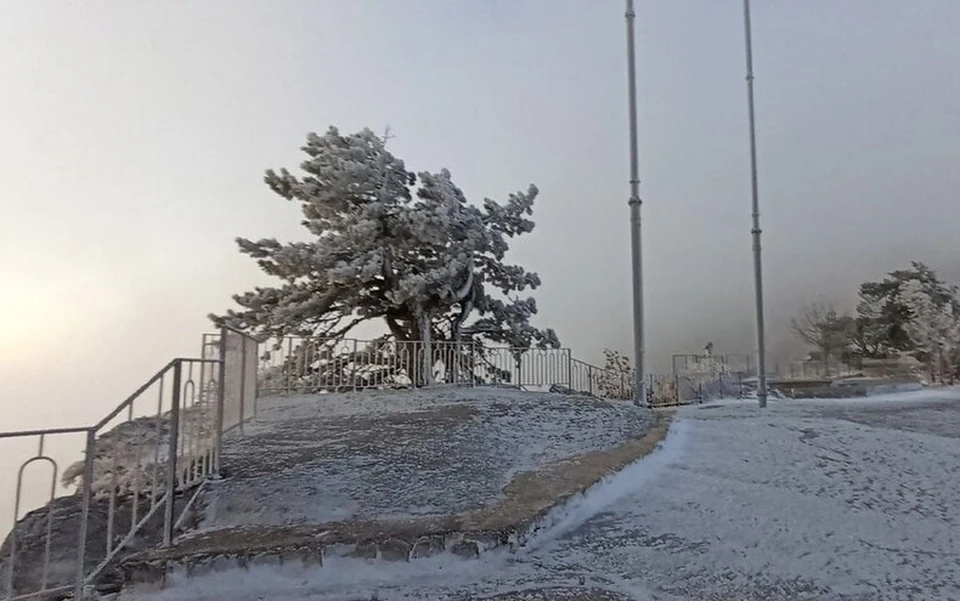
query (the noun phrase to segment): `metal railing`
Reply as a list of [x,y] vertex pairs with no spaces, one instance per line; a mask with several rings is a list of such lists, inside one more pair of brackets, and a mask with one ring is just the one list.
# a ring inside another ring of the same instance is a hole
[[[255,396],[257,342],[241,333],[224,328],[219,335],[216,352],[210,352],[205,337],[202,358],[174,358],[97,424],[85,427],[0,433],[0,441],[27,455],[18,468],[14,493],[13,525],[0,550],[1,599],[5,601],[72,595],[79,600],[85,587],[93,583],[120,553],[132,545],[169,545],[192,499],[183,494],[218,473],[222,434],[245,420],[244,411],[230,413],[230,407],[243,407],[248,397]],[[57,456],[78,455],[82,449],[83,458],[61,470]],[[42,479],[31,484],[26,476],[32,472]],[[234,353],[234,347],[250,347],[252,352]],[[244,386],[252,382],[252,392],[244,396]],[[58,485],[73,494],[58,494]],[[45,472],[35,470],[40,465],[48,466]],[[41,508],[25,512],[30,504]]]
[[[573,358],[569,348],[552,349],[492,347],[474,341],[458,343],[443,341],[430,343],[428,351],[423,343],[379,339],[371,340],[291,337],[269,341],[260,359],[257,382],[260,393],[267,396],[283,396],[384,388],[404,388],[432,384],[477,385],[509,385],[526,389],[559,390],[616,400],[633,400],[633,371],[601,367]],[[743,396],[743,371],[749,367],[748,359],[738,356],[714,356],[677,355],[685,372],[671,375],[647,374],[646,405],[660,407],[687,404],[721,396]],[[431,360],[425,363],[424,354],[428,352]]]
[[383,388],[402,388],[434,384],[461,385],[504,384],[525,387],[548,387],[555,384],[570,385],[572,355],[569,349],[535,349],[485,346],[475,342],[434,341],[428,345],[415,341],[304,338],[292,337],[268,341],[260,358],[257,385],[263,395],[287,395]]
[[[259,397],[369,389],[447,385],[507,385],[530,389],[545,389],[616,400],[633,400],[633,372],[599,367],[573,358],[569,349],[491,347],[472,341],[426,343],[383,340],[288,338],[260,341],[228,327],[203,336],[199,359],[173,359],[95,426],[0,433],[0,443],[11,442],[25,458],[16,472],[12,530],[0,549],[0,601],[73,594],[78,599],[126,548],[171,544],[194,498],[184,493],[220,472],[220,458],[224,435],[257,415]],[[659,407],[684,404],[743,390],[742,377],[724,370],[666,376],[648,375],[646,406]],[[82,454],[83,459],[62,469],[56,456]],[[58,497],[58,485],[73,492]],[[41,478],[31,488],[30,473]]]
[[859,374],[862,370],[862,364],[837,360],[831,360],[825,363],[821,361],[803,361],[791,362],[783,366],[777,365],[777,377],[785,379],[795,380],[840,378]]
[[698,373],[716,372],[750,374],[754,373],[754,366],[750,355],[734,354],[673,354],[672,359],[672,373],[680,375],[693,372]]

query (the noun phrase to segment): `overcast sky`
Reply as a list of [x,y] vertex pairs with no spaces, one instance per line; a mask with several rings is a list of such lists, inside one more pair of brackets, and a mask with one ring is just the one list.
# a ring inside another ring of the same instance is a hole
[[[391,149],[414,170],[448,168],[470,199],[500,198],[533,182],[541,188],[535,233],[516,245],[514,258],[542,275],[540,324],[553,326],[578,356],[597,362],[604,347],[631,349],[624,6],[617,0],[84,1],[21,0],[0,3],[0,411],[0,428],[85,424],[104,413],[174,355],[197,354],[206,313],[230,307],[230,295],[262,282],[254,264],[235,250],[234,236],[299,236],[299,212],[262,185],[263,169],[296,165],[306,132],[392,127]],[[781,359],[791,350],[786,324],[799,305],[819,294],[849,303],[859,282],[919,259],[959,277],[960,3],[955,0],[760,0],[753,4],[760,184],[771,349]],[[695,352],[709,339],[723,352],[750,352],[754,346],[742,12],[740,0],[638,0],[639,113],[649,360],[663,370],[673,352]]]

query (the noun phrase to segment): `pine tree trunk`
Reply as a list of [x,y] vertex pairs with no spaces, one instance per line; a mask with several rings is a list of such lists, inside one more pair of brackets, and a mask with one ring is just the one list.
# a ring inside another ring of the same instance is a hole
[[430,386],[433,382],[433,366],[432,355],[431,334],[432,326],[429,315],[426,311],[420,309],[417,311],[421,342],[421,348],[423,353],[421,365],[421,386]]

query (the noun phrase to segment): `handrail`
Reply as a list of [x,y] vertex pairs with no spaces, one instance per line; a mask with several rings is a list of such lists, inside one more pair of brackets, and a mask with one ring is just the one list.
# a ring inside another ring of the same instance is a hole
[[[244,347],[256,349],[260,341],[255,337],[231,327],[220,328],[221,351],[219,356],[203,354],[203,358],[177,357],[170,360],[102,419],[90,426],[0,432],[0,440],[39,440],[39,450],[22,465],[18,473],[15,518],[19,517],[20,493],[23,489],[23,467],[41,459],[54,462],[51,490],[55,490],[58,473],[55,461],[44,455],[44,441],[52,435],[84,434],[86,438],[82,463],[71,466],[73,470],[82,469],[80,529],[74,547],[78,556],[73,586],[48,582],[45,568],[36,585],[39,590],[13,596],[13,584],[0,593],[0,599],[8,600],[32,598],[74,589],[78,591],[94,580],[154,515],[162,511],[165,543],[172,539],[175,512],[174,501],[178,491],[192,486],[218,473],[222,422],[213,422],[215,433],[210,434],[199,421],[210,420],[209,393],[217,396],[211,401],[218,413],[223,411],[226,369],[237,371],[241,378],[241,398],[229,401],[244,403],[243,388],[246,370],[256,370],[255,358],[246,353],[239,357],[225,355],[223,343],[229,333],[242,337]],[[110,469],[110,465],[100,466],[100,450],[98,439],[120,416],[128,423],[149,418],[148,433],[140,433],[126,454],[114,454],[111,481],[103,484],[95,472]],[[88,564],[87,532],[95,486],[101,487],[97,494],[106,494],[107,518],[106,549],[92,570]],[[141,401],[149,403],[152,414],[134,418],[135,410],[141,408]],[[48,527],[43,561],[50,561],[52,536]],[[118,462],[131,461],[127,476],[117,474]],[[218,385],[207,391],[207,374]],[[118,513],[121,502],[129,511],[129,515]],[[53,516],[53,505],[47,501],[47,516]],[[15,553],[18,542],[12,537],[10,549]],[[161,448],[169,448],[169,456],[161,457]],[[18,565],[28,559],[16,557]],[[153,461],[152,478],[148,468]],[[120,533],[119,544],[113,537]],[[162,475],[158,469],[164,463]]]
[[11,431],[0,432],[0,439],[23,437],[51,435],[63,434],[82,433],[90,431],[91,427],[71,427],[67,428],[57,428],[37,430]]
[[220,325],[219,328],[239,335],[244,336],[259,343],[265,342],[270,337],[258,337],[228,325]]
[[175,359],[168,363],[152,377],[148,381],[142,385],[116,408],[94,426],[90,429],[98,430],[110,422],[115,417],[121,413],[128,405],[135,401],[138,397],[158,380],[179,360]]
[[598,370],[602,372],[607,371],[611,371],[611,370],[592,364],[582,360],[571,357],[570,361],[590,368]]
[[220,363],[220,359],[199,359],[180,357],[172,360],[162,368],[155,375],[142,385],[115,409],[93,427],[92,430],[98,430],[104,426],[132,403],[146,390],[165,374],[165,372],[178,363],[186,362],[205,363]]

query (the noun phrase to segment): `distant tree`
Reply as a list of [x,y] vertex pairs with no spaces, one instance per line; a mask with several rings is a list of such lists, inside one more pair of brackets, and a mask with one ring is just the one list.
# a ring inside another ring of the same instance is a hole
[[602,397],[612,399],[619,399],[624,400],[633,398],[636,373],[631,360],[616,350],[604,349],[604,367],[598,376],[597,387]]
[[951,360],[960,349],[960,301],[955,297],[950,299],[938,298],[931,294],[919,280],[913,279],[903,283],[900,289],[900,301],[911,315],[904,328],[912,343],[914,356],[929,367],[935,373],[937,363],[942,359]]
[[794,333],[809,346],[813,348],[824,363],[825,371],[829,375],[829,362],[831,358],[843,354],[850,345],[855,336],[856,328],[854,319],[849,315],[838,313],[832,304],[822,301],[815,301],[805,306],[801,311],[798,316],[791,320],[791,326]]
[[255,241],[238,237],[239,250],[257,261],[263,271],[279,280],[278,286],[260,287],[233,297],[241,309],[210,316],[213,321],[266,337],[293,335],[340,339],[361,322],[381,319],[395,341],[459,340],[466,325],[473,337],[513,346],[559,347],[554,330],[536,328],[529,322],[537,312],[536,300],[518,294],[541,285],[538,275],[504,261],[510,239],[533,231],[532,210],[538,191],[535,186],[511,195],[504,205],[485,198],[481,206],[470,205],[445,168],[437,173],[407,171],[404,163],[385,149],[386,137],[379,137],[368,129],[346,136],[331,127],[324,135],[309,134],[303,150],[305,157],[299,178],[285,169],[266,171],[265,182],[279,197],[299,203],[309,241],[281,243],[272,237]]
[[882,281],[862,283],[860,287],[854,341],[859,353],[869,357],[882,357],[916,350],[916,341],[908,330],[913,314],[910,306],[905,302],[903,293],[905,284],[913,282],[914,291],[922,291],[936,307],[953,306],[952,312],[960,311],[960,307],[954,301],[957,297],[957,288],[944,283],[933,269],[920,262],[913,262],[909,269],[892,271]]

